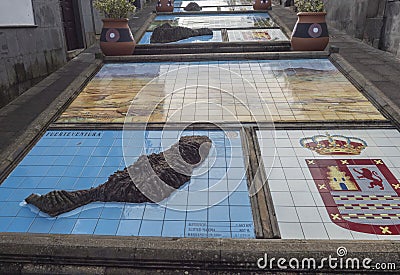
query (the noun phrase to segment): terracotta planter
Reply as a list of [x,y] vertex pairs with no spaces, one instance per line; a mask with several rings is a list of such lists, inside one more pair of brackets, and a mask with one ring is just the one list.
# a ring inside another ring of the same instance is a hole
[[158,0],[157,6],[156,7],[156,11],[159,12],[173,12],[174,8],[174,1],[172,0]]
[[128,25],[128,19],[103,19],[103,27],[100,39],[100,47],[104,55],[111,56],[132,55],[136,44],[134,38],[130,29]]
[[325,19],[326,12],[301,12],[296,15],[298,15],[298,19],[294,28],[291,39],[292,49],[296,51],[321,51],[325,49],[329,41],[329,36],[327,26]]
[[264,10],[271,9],[272,3],[271,5],[271,0],[255,0],[255,3],[253,5],[253,9],[256,10]]

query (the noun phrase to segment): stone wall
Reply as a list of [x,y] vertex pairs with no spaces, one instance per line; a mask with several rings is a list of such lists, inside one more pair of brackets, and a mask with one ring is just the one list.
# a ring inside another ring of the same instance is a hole
[[93,10],[92,5],[93,0],[80,0],[79,2],[78,0],[80,13],[80,18],[82,26],[84,38],[85,47],[89,47],[91,45],[96,42],[96,34],[94,18]]
[[324,0],[327,12],[327,22],[334,27],[347,33],[373,46],[393,53],[399,55],[400,43],[400,2],[396,0],[395,1],[379,0]]
[[58,0],[33,0],[32,2],[34,11],[35,23],[37,27],[20,28],[10,27],[4,27],[0,28],[0,107],[5,105],[41,79],[61,66],[66,62],[65,40],[62,27],[60,6]]
[[387,51],[391,52],[395,54],[400,58],[400,1],[395,2],[388,2],[386,9],[386,18],[384,28],[384,36],[381,42],[381,48]]
[[325,0],[325,4],[327,12],[327,22],[338,29],[343,31],[376,47],[379,46],[383,23],[383,19],[386,0],[354,0],[350,1],[346,0]]
[[[45,77],[59,68],[67,62],[67,51],[62,19],[62,14],[59,0],[32,0],[36,27],[0,27],[0,108],[4,106]],[[84,47],[89,47],[96,41],[93,16],[92,13],[92,0],[78,0],[79,17],[82,30],[83,40]]]

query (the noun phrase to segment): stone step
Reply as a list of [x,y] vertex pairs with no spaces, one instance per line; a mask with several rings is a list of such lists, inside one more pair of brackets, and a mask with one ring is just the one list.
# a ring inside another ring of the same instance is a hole
[[158,44],[150,45],[137,45],[134,52],[134,55],[159,55],[182,54],[189,54],[212,53],[234,53],[257,52],[285,52],[290,51],[290,42],[238,42],[234,43],[230,42],[215,42],[211,43],[196,43],[174,44],[168,44],[162,45]]
[[297,59],[312,58],[316,59],[320,58],[325,59],[329,57],[329,52],[325,51],[296,52],[294,51],[287,51],[285,52],[248,52],[226,53],[214,53],[210,52],[206,53],[181,54],[177,55],[157,54],[136,54],[136,51],[133,55],[127,56],[106,56],[102,58],[105,63],[109,62],[113,63],[118,62],[178,62],[203,61],[212,61],[235,60],[268,60],[291,59]]

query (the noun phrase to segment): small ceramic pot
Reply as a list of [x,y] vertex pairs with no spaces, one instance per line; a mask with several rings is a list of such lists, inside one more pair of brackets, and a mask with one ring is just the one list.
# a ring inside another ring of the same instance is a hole
[[255,0],[255,3],[253,5],[253,9],[256,10],[264,10],[271,9],[271,0]]
[[104,55],[111,56],[132,55],[136,44],[134,38],[130,29],[128,25],[128,19],[103,19],[103,27],[100,39],[100,47]]
[[156,7],[156,11],[159,12],[173,12],[174,8],[174,1],[172,0],[158,0],[157,6]]
[[301,12],[296,15],[298,15],[298,19],[295,26],[292,34],[291,41],[292,49],[296,51],[323,51],[326,47],[329,41],[329,35],[327,25],[325,20],[326,12]]

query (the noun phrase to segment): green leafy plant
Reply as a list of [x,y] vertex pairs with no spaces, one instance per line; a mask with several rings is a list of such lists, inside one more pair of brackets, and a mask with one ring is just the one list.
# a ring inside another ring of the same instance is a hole
[[132,2],[128,0],[95,0],[92,5],[106,16],[104,17],[116,19],[127,18],[128,18],[129,14],[135,12],[136,8]]
[[323,12],[324,10],[324,4],[322,0],[295,0],[295,6],[297,10],[297,12]]

